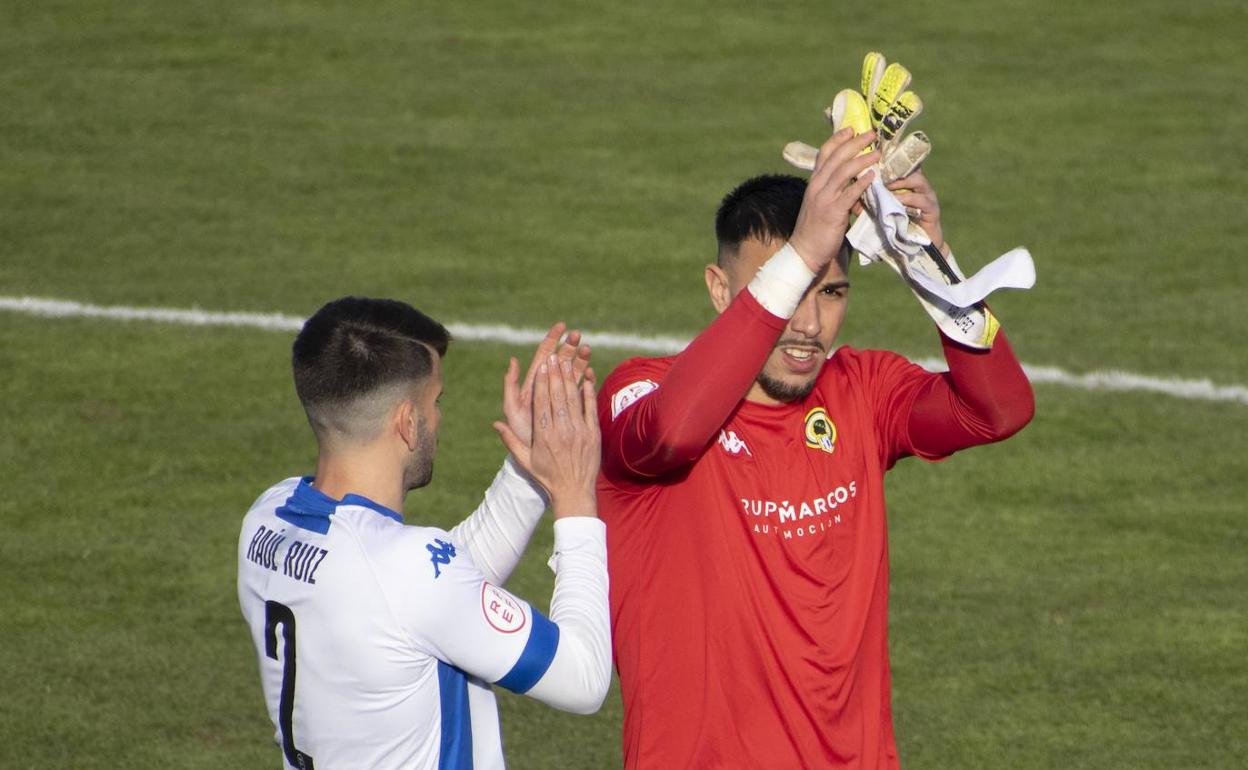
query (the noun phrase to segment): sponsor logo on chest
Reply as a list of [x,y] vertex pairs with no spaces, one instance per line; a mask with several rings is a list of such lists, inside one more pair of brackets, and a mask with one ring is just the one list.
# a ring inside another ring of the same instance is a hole
[[[842,470],[831,470],[833,478],[854,470],[842,466],[851,459],[844,451],[837,453],[839,432],[824,406],[816,406],[807,412],[801,423],[801,435],[806,448],[815,451],[814,455],[801,456],[803,450],[790,444],[780,470],[771,472],[777,477],[758,479],[756,489],[772,489],[801,485],[784,496],[774,495],[760,496],[742,495],[738,497],[748,530],[755,536],[776,537],[783,540],[805,539],[841,530],[850,523],[859,492],[859,481],[851,475],[849,481],[829,486],[820,491],[821,486],[801,481],[803,468],[828,468],[829,461]],[[727,452],[736,434],[726,430],[721,432],[719,443]]]
[[839,485],[820,495],[798,500],[784,499],[778,500],[741,497],[740,502],[747,525],[754,535],[775,536],[787,540],[810,537],[832,532],[849,522],[853,506],[858,494],[858,482],[855,480]]

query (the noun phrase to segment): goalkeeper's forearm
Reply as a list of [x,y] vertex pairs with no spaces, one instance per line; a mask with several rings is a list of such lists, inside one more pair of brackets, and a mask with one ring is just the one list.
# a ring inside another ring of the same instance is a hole
[[921,455],[929,457],[941,457],[961,449],[1002,440],[1022,429],[1034,415],[1034,395],[1029,381],[1003,332],[998,334],[991,350],[978,350],[961,345],[941,333],[942,348],[950,370],[933,377],[916,398],[909,419],[909,427],[912,444]]

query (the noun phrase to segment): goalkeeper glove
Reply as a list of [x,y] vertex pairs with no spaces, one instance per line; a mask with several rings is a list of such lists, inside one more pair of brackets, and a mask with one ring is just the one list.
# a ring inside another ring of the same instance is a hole
[[[825,116],[836,130],[850,124],[857,135],[873,128],[877,133],[882,160],[879,166],[880,178],[887,184],[913,173],[931,152],[931,141],[921,131],[903,137],[904,129],[923,110],[922,100],[912,91],[906,90],[911,80],[910,71],[898,63],[888,64],[883,55],[877,52],[869,52],[864,59],[860,95],[848,89],[838,93],[832,105],[825,110]],[[783,149],[783,156],[792,166],[812,172],[817,158],[817,148],[801,142],[791,142]]]
[[888,64],[880,52],[869,52],[864,59],[861,83],[861,92],[870,112],[871,127],[877,132],[882,156],[887,156],[901,144],[904,128],[922,111],[923,103],[913,91],[906,90],[911,80],[911,72],[899,63]]
[[[945,335],[962,344],[977,348],[990,348],[1000,325],[982,301],[967,307],[960,307],[937,295],[932,289],[962,282],[964,277],[952,256],[945,258],[918,225],[908,220],[895,236],[906,249],[890,248],[890,238],[881,236],[875,206],[869,206],[867,214],[860,217],[847,235],[858,251],[863,264],[882,260],[903,278],[924,309]],[[909,87],[911,73],[901,64],[888,64],[882,54],[870,51],[864,59],[860,92],[850,89],[840,91],[824,114],[836,131],[848,126],[858,135],[874,128],[882,157],[878,170],[882,186],[913,173],[931,152],[931,142],[921,131],[903,137],[904,128],[922,111],[922,101]],[[799,169],[814,170],[818,149],[799,142],[792,142],[784,148],[784,158]],[[863,202],[874,203],[874,196],[866,195]],[[893,197],[884,189],[881,194]]]

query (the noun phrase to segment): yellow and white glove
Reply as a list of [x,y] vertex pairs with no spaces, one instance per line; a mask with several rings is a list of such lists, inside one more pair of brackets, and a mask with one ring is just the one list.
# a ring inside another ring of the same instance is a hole
[[[857,134],[873,128],[876,132],[882,159],[878,169],[884,185],[913,173],[931,152],[931,141],[920,131],[903,137],[905,128],[923,109],[922,101],[915,92],[907,90],[912,75],[900,63],[888,64],[883,55],[877,52],[869,52],[864,59],[860,93],[847,89],[838,93],[832,105],[825,110],[825,116],[836,129],[852,124]],[[802,142],[791,142],[783,149],[783,156],[790,164],[802,170],[813,171],[817,157],[817,148]]]
[[[931,318],[946,336],[967,346],[984,349],[990,348],[1000,325],[981,299],[990,291],[1001,287],[1028,288],[1034,284],[1034,266],[1026,249],[1011,250],[971,279],[973,285],[960,285],[966,280],[952,255],[943,256],[923,230],[909,218],[915,214],[904,207],[884,185],[913,173],[931,152],[931,142],[919,131],[903,137],[904,128],[922,111],[922,100],[908,88],[912,75],[902,64],[888,64],[882,54],[871,51],[864,59],[860,92],[849,88],[839,92],[825,114],[835,131],[850,126],[856,135],[875,129],[883,160],[878,164],[876,180],[864,195],[865,214],[859,217],[846,235],[863,264],[883,261],[901,276]],[[818,156],[816,148],[795,141],[784,148],[784,159],[800,169],[813,170]]]
[[888,63],[880,52],[869,52],[864,59],[861,83],[861,92],[869,110],[871,126],[878,134],[882,156],[889,156],[901,143],[905,127],[920,114],[923,108],[922,100],[912,91],[906,90],[912,78],[909,70],[899,63]]

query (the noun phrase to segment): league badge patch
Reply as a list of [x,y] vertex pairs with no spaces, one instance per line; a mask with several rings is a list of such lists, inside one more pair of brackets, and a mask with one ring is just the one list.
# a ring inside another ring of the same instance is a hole
[[487,582],[483,582],[481,601],[483,614],[490,626],[501,633],[508,634],[514,633],[524,628],[527,622],[527,617],[522,602],[506,591]]
[[637,401],[656,390],[660,386],[652,380],[644,379],[629,384],[619,389],[612,397],[612,417],[613,421],[626,409]]
[[834,452],[837,435],[836,427],[823,407],[815,407],[806,414],[804,425],[804,435],[807,446],[813,449],[818,449],[830,454]]

